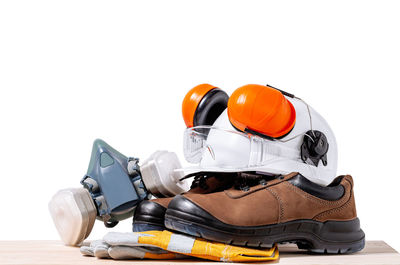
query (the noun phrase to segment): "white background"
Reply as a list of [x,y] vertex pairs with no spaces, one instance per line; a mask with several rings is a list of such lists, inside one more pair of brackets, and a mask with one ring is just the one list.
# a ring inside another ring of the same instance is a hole
[[[68,187],[77,187],[88,166],[92,142],[96,138],[102,138],[124,154],[144,159],[158,148],[176,151],[182,159],[182,133],[185,126],[181,117],[181,102],[186,92],[197,84],[207,82],[225,89],[230,93],[236,88],[249,83],[270,84],[293,93],[303,98],[326,118],[335,132],[339,147],[339,174],[352,174],[355,181],[355,192],[358,214],[368,240],[381,239],[400,250],[399,214],[400,174],[399,144],[400,32],[399,2],[393,1],[236,1],[168,1],[0,1],[0,8],[0,200],[1,204],[0,239],[59,239],[47,209],[47,203],[57,190]],[[90,238],[99,238],[108,230],[98,221]],[[117,231],[130,231],[131,219],[116,227]]]

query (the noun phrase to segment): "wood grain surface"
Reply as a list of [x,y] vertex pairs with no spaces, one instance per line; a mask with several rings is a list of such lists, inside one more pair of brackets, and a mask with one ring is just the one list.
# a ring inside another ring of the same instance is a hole
[[[85,257],[81,255],[78,248],[64,246],[61,242],[57,241],[0,241],[0,264],[39,264],[43,265],[50,264],[64,265],[75,264],[112,264],[116,265],[135,264],[193,264],[216,264],[218,263],[197,259],[192,259],[173,261],[163,260],[165,261],[143,260],[124,261],[102,260],[91,257]],[[312,264],[316,265],[323,264],[383,264],[400,264],[400,254],[383,241],[368,241],[364,250],[357,253],[345,255],[317,255],[298,250],[295,245],[279,245],[280,257],[279,264]]]

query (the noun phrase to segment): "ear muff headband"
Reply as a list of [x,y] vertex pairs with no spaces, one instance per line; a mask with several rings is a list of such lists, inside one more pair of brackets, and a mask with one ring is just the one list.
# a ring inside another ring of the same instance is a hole
[[214,88],[207,93],[200,102],[195,112],[193,120],[193,126],[208,125],[212,125],[221,114],[227,107],[228,99],[229,101],[229,96],[222,90],[218,88]]
[[228,102],[228,117],[233,126],[240,131],[253,133],[270,138],[279,138],[284,136],[290,132],[293,128],[296,120],[296,113],[292,104],[284,96],[280,91],[269,86],[255,85],[246,85],[237,89],[231,96]]
[[227,107],[229,96],[222,90],[214,86],[207,84],[202,84],[195,87],[188,92],[185,97],[182,104],[182,112],[185,123],[187,127],[191,127],[203,125],[212,125],[219,116]]

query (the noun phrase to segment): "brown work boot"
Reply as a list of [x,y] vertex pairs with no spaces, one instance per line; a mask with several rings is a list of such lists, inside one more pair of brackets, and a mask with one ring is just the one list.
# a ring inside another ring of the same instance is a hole
[[[133,221],[133,231],[138,232],[156,230],[165,230],[164,221],[164,216],[168,206],[173,197],[167,198],[159,198],[150,200],[146,200],[140,203],[135,210]],[[198,173],[186,176],[185,178],[195,176],[190,189],[186,194],[205,194],[222,191],[228,189],[233,186],[234,180],[238,173],[223,173],[203,172]]]
[[[236,245],[258,247],[269,247],[276,243],[292,242],[297,243],[298,247],[319,253],[351,253],[363,249],[365,241],[365,234],[360,228],[360,223],[357,217],[353,189],[353,179],[349,175],[337,177],[330,185],[326,187],[315,184],[298,173],[292,173],[287,175],[270,178],[255,174],[252,179],[253,185],[248,185],[245,181],[225,191],[209,194],[186,194],[176,196],[169,204],[165,217],[165,224],[167,228],[206,239]],[[258,175],[258,185],[254,183]],[[243,174],[244,177],[252,174]]]

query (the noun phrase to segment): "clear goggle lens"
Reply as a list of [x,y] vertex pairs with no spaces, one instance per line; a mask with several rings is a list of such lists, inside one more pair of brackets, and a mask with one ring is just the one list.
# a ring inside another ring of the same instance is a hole
[[201,160],[203,150],[207,145],[207,138],[210,128],[203,128],[193,127],[185,130],[184,135],[184,141],[183,145],[184,151],[184,156],[186,160],[190,163],[199,163]]
[[[239,140],[242,144],[243,142],[247,145],[250,144],[252,136],[241,132],[220,128],[213,126],[198,126],[186,129],[184,133],[184,155],[186,160],[191,163],[198,163],[201,161],[204,152],[209,152],[210,156],[215,159],[215,157],[219,155],[223,155],[221,152],[221,148],[216,148],[216,146],[222,143],[219,141],[224,141],[224,146],[231,146],[236,147]],[[210,142],[209,139],[212,135],[212,139]]]
[[[278,157],[283,157],[294,160],[299,158],[299,151],[283,146],[281,140],[272,140],[264,139],[258,136],[232,130],[211,126],[196,126],[185,130],[184,135],[184,155],[186,160],[190,163],[196,164],[201,162],[204,157],[215,161],[216,165],[220,167],[242,167],[262,165],[269,161]],[[205,151],[209,154],[204,154]]]

